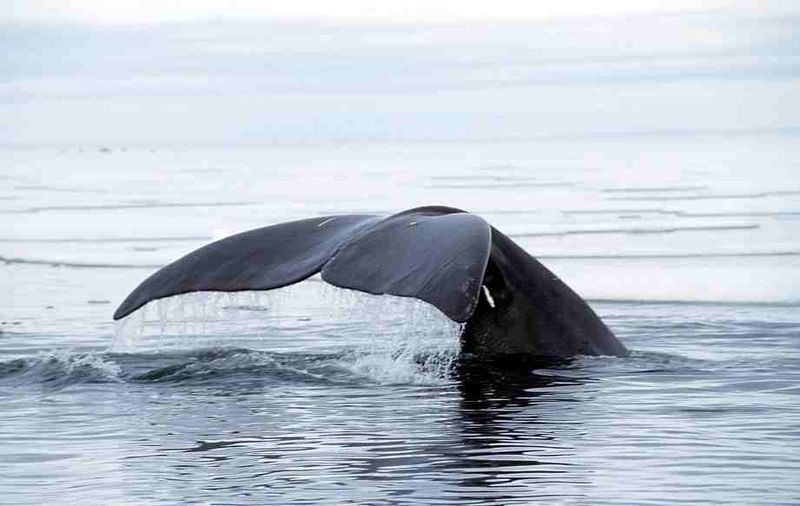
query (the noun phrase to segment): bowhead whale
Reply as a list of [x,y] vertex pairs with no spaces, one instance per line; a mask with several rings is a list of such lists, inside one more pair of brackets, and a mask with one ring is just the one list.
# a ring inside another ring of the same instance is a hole
[[368,214],[326,216],[278,224],[234,235],[207,245],[162,268],[144,281],[122,302],[113,315],[115,320],[123,318],[153,300],[189,292],[216,291],[270,290],[293,284],[319,273],[324,281],[336,286],[369,293],[413,297],[431,304],[452,320],[464,324],[461,339],[461,352],[485,356],[513,356],[543,358],[565,358],[577,355],[627,355],[627,350],[582,298],[539,262],[505,235],[476,215],[451,207],[429,206],[408,210],[386,217]]

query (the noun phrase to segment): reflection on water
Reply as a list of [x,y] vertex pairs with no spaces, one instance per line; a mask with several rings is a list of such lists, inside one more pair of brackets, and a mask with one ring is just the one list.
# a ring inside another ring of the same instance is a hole
[[[558,387],[580,387],[583,381],[561,377],[556,374],[538,374],[534,369],[537,364],[521,363],[514,364],[502,363],[489,364],[477,362],[463,365],[458,372],[460,448],[455,453],[452,469],[464,474],[458,499],[468,501],[490,500],[505,504],[538,498],[557,497],[561,500],[582,495],[575,490],[587,480],[575,462],[576,452],[570,437],[564,438],[559,435],[564,429],[555,430],[540,414],[549,402],[564,403],[573,402],[568,393],[564,395],[558,394]],[[569,428],[570,433],[580,429],[574,425]],[[556,366],[559,364],[538,364],[540,366]],[[563,490],[567,485],[572,490]]]

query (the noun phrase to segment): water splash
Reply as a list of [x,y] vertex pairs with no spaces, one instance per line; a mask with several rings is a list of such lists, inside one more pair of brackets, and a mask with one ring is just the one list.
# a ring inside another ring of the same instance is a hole
[[416,299],[391,296],[377,296],[339,288],[314,280],[267,292],[195,293],[154,301],[118,323],[110,351],[117,353],[132,353],[158,351],[177,351],[201,348],[235,348],[284,353],[333,353],[339,356],[336,365],[350,374],[382,383],[427,384],[446,382],[458,352],[462,325],[451,321],[431,305]]

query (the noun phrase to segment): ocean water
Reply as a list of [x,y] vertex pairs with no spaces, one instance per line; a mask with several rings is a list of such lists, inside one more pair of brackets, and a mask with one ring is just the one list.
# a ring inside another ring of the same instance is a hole
[[[450,22],[408,19],[277,18],[271,11],[234,20],[248,1],[204,21],[188,6],[181,21],[147,21],[159,8],[105,7],[99,2],[64,2],[58,8],[13,0],[0,15],[0,393],[0,504],[500,504],[800,504],[800,42],[797,2],[727,0],[689,9],[687,1],[648,13],[648,1],[627,13],[580,16],[582,2],[563,2],[568,16],[517,18],[498,3],[494,19]],[[153,303],[116,325],[110,315],[127,294],[156,269],[216,238],[286,220],[340,213],[386,213],[437,203],[477,213],[510,236],[581,294],[632,352],[628,358],[578,357],[558,363],[491,364],[458,357],[459,328],[423,302],[336,289],[316,279],[269,293],[197,294]]]
[[[709,133],[495,141],[277,142],[260,146],[32,145],[3,148],[0,184],[0,316],[0,503],[15,504],[70,502],[82,504],[317,504],[324,503],[639,504],[689,503],[797,504],[800,492],[800,137],[791,132]],[[123,297],[156,268],[216,238],[258,226],[310,216],[350,212],[389,213],[424,204],[452,205],[477,213],[514,238],[583,295],[632,352],[630,358],[578,357],[563,362],[506,367],[458,360],[458,328],[425,302],[339,290],[316,279],[269,293],[197,294],[153,303],[115,326],[110,315]]]

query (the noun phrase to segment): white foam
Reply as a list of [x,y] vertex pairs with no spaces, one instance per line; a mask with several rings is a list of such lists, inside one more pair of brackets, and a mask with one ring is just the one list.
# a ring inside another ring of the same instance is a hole
[[448,346],[438,350],[426,345],[416,349],[409,347],[403,347],[397,352],[390,351],[357,353],[340,361],[339,365],[354,374],[365,377],[382,384],[412,384],[431,385],[444,384],[449,381],[449,374],[457,355],[457,349]]

